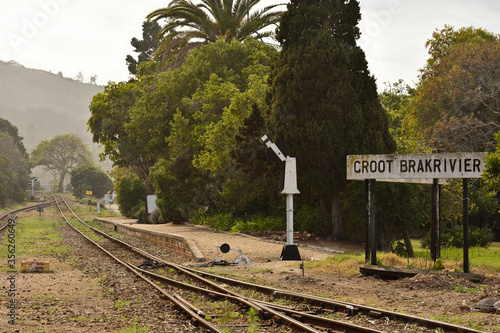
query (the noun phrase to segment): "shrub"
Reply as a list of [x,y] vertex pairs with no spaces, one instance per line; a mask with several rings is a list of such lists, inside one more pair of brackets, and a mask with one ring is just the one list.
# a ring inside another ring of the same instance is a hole
[[[469,247],[488,247],[493,240],[494,236],[493,230],[487,227],[479,228],[478,227],[469,229]],[[450,228],[444,229],[441,234],[441,246],[463,248],[463,230],[462,226],[457,225]],[[420,241],[422,248],[429,247],[430,243],[430,232],[429,231]]]
[[163,224],[167,222],[162,218],[162,217],[159,209],[157,208],[150,214],[149,219],[152,224]]
[[494,236],[494,234],[492,230],[486,227],[482,227],[484,228],[478,228],[469,232],[469,242],[470,246],[483,247],[487,247],[492,243]]
[[125,175],[118,181],[116,183],[117,202],[120,208],[120,212],[125,216],[131,218],[139,218],[139,212],[143,209],[145,209],[146,188],[144,184],[136,175],[130,173]]
[[191,221],[196,224],[206,225],[217,230],[230,230],[233,225],[234,225],[234,221],[230,213],[223,213],[211,215],[203,214],[205,213],[201,213],[195,215],[191,217]]
[[255,215],[245,220],[237,220],[234,225],[231,229],[231,232],[256,231],[262,232],[267,231],[284,231],[286,228],[286,221],[283,217],[273,216],[266,217],[259,215]]
[[294,230],[299,231],[305,231],[317,234],[331,234],[332,230],[332,225],[330,221],[330,218],[323,208],[319,205],[315,206],[305,204],[299,206],[296,211],[294,218]]

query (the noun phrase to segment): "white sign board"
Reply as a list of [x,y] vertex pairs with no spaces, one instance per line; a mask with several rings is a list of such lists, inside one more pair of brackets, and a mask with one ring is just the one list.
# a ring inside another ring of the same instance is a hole
[[375,155],[347,155],[347,180],[377,179],[384,180],[401,180],[405,179],[411,182],[417,179],[465,178],[481,178],[485,167],[485,158],[488,153],[483,152],[449,153],[398,155],[393,154]]
[[147,203],[146,201],[147,207],[147,213],[150,214],[157,208],[156,203],[156,195],[147,195]]

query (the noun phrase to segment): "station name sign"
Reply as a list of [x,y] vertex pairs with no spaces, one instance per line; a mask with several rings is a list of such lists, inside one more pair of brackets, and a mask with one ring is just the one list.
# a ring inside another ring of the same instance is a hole
[[482,152],[466,152],[462,153],[411,154],[407,155],[397,154],[369,155],[347,155],[347,179],[352,180],[377,179],[383,180],[426,179],[459,178],[481,178],[485,167],[485,158],[488,153]]

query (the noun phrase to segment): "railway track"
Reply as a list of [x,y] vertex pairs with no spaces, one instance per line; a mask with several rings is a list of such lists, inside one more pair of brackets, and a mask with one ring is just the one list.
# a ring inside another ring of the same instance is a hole
[[[62,196],[60,201],[82,225],[108,240],[106,248],[91,239],[69,221],[58,202],[58,208],[64,218],[71,227],[105,253],[140,278],[172,302],[198,326],[210,332],[221,332],[229,326],[221,327],[214,324],[202,310],[180,294],[179,290],[187,290],[189,294],[203,295],[206,299],[215,299],[228,301],[241,308],[252,309],[261,319],[261,323],[288,328],[295,332],[381,332],[377,327],[377,322],[397,322],[398,330],[406,330],[410,326],[414,326],[420,332],[458,332],[471,333],[480,331],[447,323],[355,304],[333,300],[328,298],[307,295],[250,283],[208,273],[165,261],[158,257],[142,250],[97,229],[81,220],[73,211]],[[167,268],[173,277],[139,268],[137,263],[145,259],[150,260]],[[366,319],[360,321],[371,324],[371,328],[343,320],[330,319],[326,316],[333,313],[341,314],[349,320],[362,317]],[[276,304],[273,300],[283,300],[292,301],[296,304],[307,304],[306,311],[294,307]],[[259,298],[243,296],[243,292],[236,292],[226,286],[231,286],[240,290],[251,290],[260,294]],[[134,252],[133,256],[123,254],[124,248],[126,252]],[[191,282],[184,282],[187,278]]]
[[[34,210],[40,207],[47,207],[55,204],[56,200],[54,199],[55,200],[51,200],[42,202],[27,206],[22,207],[12,211],[0,215],[0,221],[4,221],[10,217],[13,219],[16,219],[18,213]],[[0,226],[0,232],[1,232],[6,228],[8,224],[6,223]]]

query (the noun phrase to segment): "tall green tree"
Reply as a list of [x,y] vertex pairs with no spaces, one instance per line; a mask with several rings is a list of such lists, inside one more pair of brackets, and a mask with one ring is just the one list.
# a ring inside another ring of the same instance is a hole
[[22,141],[23,137],[19,136],[18,128],[10,123],[8,120],[0,118],[0,132],[4,133],[10,136],[13,141],[14,145],[16,146],[20,153],[24,155],[26,157],[28,157],[26,150]]
[[[152,129],[158,125],[155,118],[145,116],[145,121],[137,125],[137,130],[131,131],[130,126],[133,116],[133,109],[141,98],[149,89],[154,82],[157,64],[153,62],[144,62],[139,65],[139,71],[135,80],[116,83],[110,82],[105,87],[103,92],[94,96],[89,107],[91,115],[87,123],[89,130],[92,134],[93,142],[98,143],[103,146],[103,151],[100,155],[101,159],[109,158],[115,166],[132,168],[134,172],[144,183],[149,193],[155,193],[149,178],[149,170],[156,162],[158,158],[158,152],[147,148],[153,139],[162,140],[155,135]],[[155,111],[146,106],[147,112]],[[151,101],[144,102],[149,105]]]
[[18,129],[8,121],[4,119],[0,119],[0,208],[12,203],[19,203],[25,201],[25,190],[27,186],[29,173],[30,171],[28,158],[22,142],[23,138],[18,135]]
[[136,60],[132,55],[126,55],[126,61],[129,73],[134,75],[138,73],[137,66],[141,63],[151,61],[153,60],[153,55],[158,46],[159,46],[158,35],[160,28],[159,24],[155,22],[145,21],[142,26],[142,40],[140,40],[135,37],[132,37],[131,44],[134,48],[134,52],[138,53]]
[[[230,211],[234,206],[238,209],[250,209],[261,205],[254,205],[258,197],[267,187],[261,186],[266,167],[260,169],[259,160],[263,155],[264,146],[257,140],[262,133],[263,117],[266,107],[265,98],[268,88],[266,83],[272,60],[276,53],[275,49],[263,43],[250,38],[241,43],[234,40],[230,42],[219,41],[206,45],[189,55],[182,69],[165,72],[160,74],[156,91],[153,96],[168,96],[167,102],[163,102],[159,114],[172,116],[171,120],[157,121],[158,125],[164,128],[157,130],[166,141],[159,161],[151,171],[151,178],[156,190],[158,206],[164,218],[170,220],[182,220],[201,207],[208,208],[212,211]],[[240,162],[246,163],[244,174]],[[140,101],[156,99],[146,97]],[[145,107],[143,112],[137,114],[147,115]],[[261,155],[258,150],[250,151],[247,149],[261,149]]]
[[422,72],[414,97],[410,101],[406,120],[412,133],[423,140],[424,144],[435,150],[451,152],[460,151],[495,151],[495,142],[493,136],[500,128],[500,35],[479,28],[467,27],[456,30],[450,25],[441,30],[435,32],[426,45],[430,56]]
[[347,154],[385,153],[394,152],[396,145],[389,133],[388,118],[377,97],[375,79],[370,75],[363,50],[355,44],[360,34],[357,25],[361,17],[358,0],[330,0],[324,1],[292,0],[282,17],[277,32],[277,38],[282,47],[280,57],[272,72],[270,101],[272,108],[271,120],[269,126],[274,138],[288,145],[290,155],[297,157],[298,183],[300,192],[314,197],[330,215],[333,239],[343,238],[341,207],[341,194],[346,185],[346,158]]
[[234,39],[242,41],[247,37],[251,36],[257,39],[272,36],[272,31],[264,29],[276,23],[281,15],[281,11],[271,11],[280,4],[267,6],[259,10],[252,10],[262,1],[258,0],[202,0],[197,4],[190,0],[172,0],[168,7],[159,9],[150,13],[146,18],[153,22],[166,21],[160,32],[160,44],[155,55],[162,58],[162,62],[167,62],[169,66],[175,68],[181,66],[186,56],[190,51],[208,43],[220,40],[230,41]]
[[91,158],[91,154],[88,148],[79,136],[72,134],[66,134],[62,135],[59,135],[49,140],[44,140],[38,144],[32,152],[30,158],[31,166],[44,166],[46,170],[53,172],[58,178],[58,192],[62,193],[64,189],[64,182],[69,173],[72,168],[79,166],[85,163]]
[[86,195],[86,191],[92,191],[92,195],[97,198],[102,198],[108,191],[112,190],[113,186],[112,180],[110,178],[102,169],[96,166],[92,162],[88,162],[80,166],[71,169],[70,174],[70,180],[73,188],[72,193],[78,198],[82,198]]

